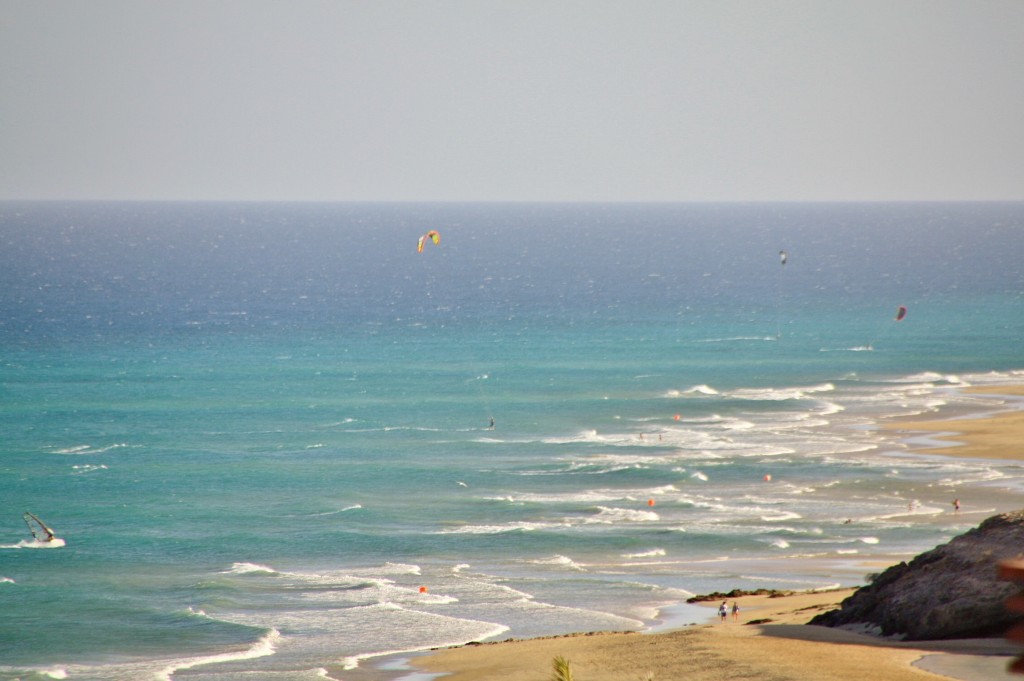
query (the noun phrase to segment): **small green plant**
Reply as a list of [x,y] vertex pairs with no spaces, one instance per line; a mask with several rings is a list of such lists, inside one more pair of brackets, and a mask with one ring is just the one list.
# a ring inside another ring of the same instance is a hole
[[570,663],[567,659],[561,656],[556,656],[553,661],[553,666],[552,681],[574,681]]

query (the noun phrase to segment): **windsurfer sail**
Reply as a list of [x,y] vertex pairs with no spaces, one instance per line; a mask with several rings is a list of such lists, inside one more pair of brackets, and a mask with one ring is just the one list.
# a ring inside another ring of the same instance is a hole
[[56,538],[53,530],[49,527],[40,519],[36,515],[26,511],[23,515],[25,522],[34,538],[40,542],[53,542]]

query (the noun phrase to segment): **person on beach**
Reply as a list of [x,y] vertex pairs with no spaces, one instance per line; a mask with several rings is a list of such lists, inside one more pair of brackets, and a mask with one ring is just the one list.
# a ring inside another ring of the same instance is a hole
[[740,609],[738,605],[738,602],[734,601],[731,611],[732,613],[733,621],[738,621],[738,614]]
[[719,615],[722,622],[726,622],[728,612],[727,605],[726,601],[723,601],[719,608]]

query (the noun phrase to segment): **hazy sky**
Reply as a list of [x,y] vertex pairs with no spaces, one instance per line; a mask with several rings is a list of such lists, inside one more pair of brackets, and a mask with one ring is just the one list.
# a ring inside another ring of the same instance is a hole
[[86,1],[0,0],[0,198],[364,200],[839,200],[1024,199],[1024,0],[870,0],[757,1],[689,0],[237,0],[92,0]]

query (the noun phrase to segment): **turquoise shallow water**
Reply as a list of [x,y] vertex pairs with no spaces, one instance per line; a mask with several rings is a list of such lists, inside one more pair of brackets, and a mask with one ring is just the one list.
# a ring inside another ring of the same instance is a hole
[[[380,205],[2,204],[0,458],[0,678],[150,679],[343,678],[345,669],[381,655],[485,638],[657,626],[663,610],[693,593],[733,587],[805,588],[862,582],[871,556],[910,555],[943,542],[997,510],[1018,507],[1024,470],[1017,462],[967,462],[909,454],[899,435],[876,430],[882,420],[928,412],[969,413],[1014,405],[1008,398],[977,398],[961,391],[966,386],[1022,381],[1024,209],[1020,204],[922,205]],[[29,509],[53,526],[64,546],[39,547],[20,521]],[[442,241],[416,254],[416,239],[433,227]],[[963,498],[964,512],[952,518],[949,501]],[[907,320],[894,322],[897,305],[909,307]]]

